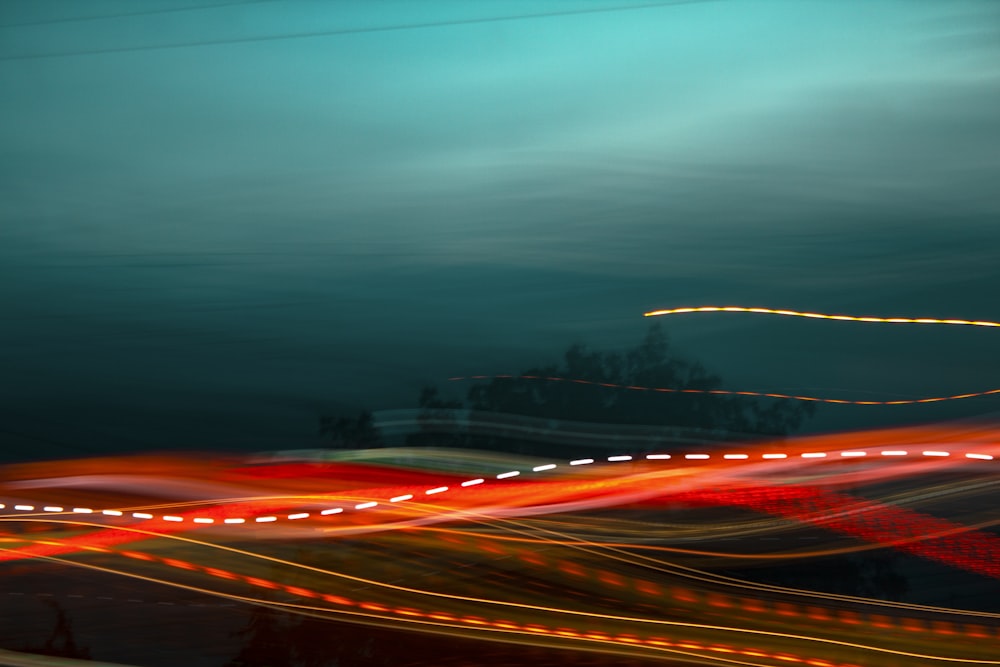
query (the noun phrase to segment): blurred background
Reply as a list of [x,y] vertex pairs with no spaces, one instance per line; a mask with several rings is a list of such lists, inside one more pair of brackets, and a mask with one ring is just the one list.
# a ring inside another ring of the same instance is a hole
[[[624,350],[646,334],[645,310],[696,305],[743,305],[882,316],[1000,319],[996,290],[1000,279],[1000,6],[988,1],[854,3],[739,1],[625,3],[612,0],[367,2],[258,1],[215,2],[9,0],[0,5],[0,370],[0,456],[12,460],[156,449],[269,449],[315,445],[319,417],[415,407],[421,387],[431,384],[460,399],[468,387],[445,382],[451,376],[516,372],[553,362],[575,341],[599,350]],[[879,400],[993,390],[1000,367],[996,330],[823,322],[753,315],[682,315],[662,320],[673,350],[717,372],[723,388]],[[823,407],[803,428],[818,431],[968,417],[996,411],[996,397],[927,406]]]
[[[651,322],[642,313],[659,308],[735,305],[887,317],[1000,319],[1000,3],[988,0],[872,1],[386,0],[4,0],[0,16],[0,464],[176,450],[230,452],[366,446],[469,444],[426,429],[427,410],[453,418],[459,406],[517,414],[489,433],[524,425],[570,449],[587,437],[638,434],[643,424],[815,433],[996,417],[999,395],[921,405],[820,407],[810,416],[789,405],[759,414],[769,427],[741,422],[731,403],[644,393],[641,410],[606,404],[598,388],[448,379],[539,371],[580,379],[885,401],[1000,389],[1000,331],[996,328],[870,324],[730,313],[676,315]],[[307,665],[575,665],[636,666],[605,656],[450,639],[290,616],[180,589],[36,559],[4,564],[0,647],[163,667],[281,665],[293,646]],[[996,580],[882,552],[751,572],[777,585],[996,611]],[[469,563],[450,554],[383,559],[384,547],[328,540],[289,542],[275,552],[310,563],[351,556],[344,570],[383,564],[448,573]],[[978,521],[995,504],[983,495],[943,508]],[[582,434],[529,418],[604,421]],[[7,514],[11,535],[50,529]],[[487,562],[483,582],[507,573],[500,557]],[[506,453],[541,455],[531,444],[508,442]],[[961,642],[923,633],[920,640],[954,649]]]

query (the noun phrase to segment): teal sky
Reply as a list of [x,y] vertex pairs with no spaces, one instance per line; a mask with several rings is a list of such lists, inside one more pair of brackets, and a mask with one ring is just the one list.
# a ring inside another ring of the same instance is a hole
[[[0,333],[1,403],[12,449],[31,455],[41,438],[91,447],[296,447],[312,438],[317,415],[343,407],[412,408],[419,386],[458,374],[511,372],[554,358],[574,339],[609,348],[631,344],[643,334],[645,309],[692,305],[753,305],[860,314],[1000,319],[1000,6],[990,1],[719,1],[658,4],[575,0],[543,2],[72,2],[7,0],[0,7]],[[798,390],[839,397],[937,395],[996,388],[1000,361],[995,331],[882,328],[734,316],[692,316],[663,321],[678,347],[718,371],[731,389]],[[938,408],[822,411],[815,429],[931,420],[991,412],[998,403],[986,400]]]

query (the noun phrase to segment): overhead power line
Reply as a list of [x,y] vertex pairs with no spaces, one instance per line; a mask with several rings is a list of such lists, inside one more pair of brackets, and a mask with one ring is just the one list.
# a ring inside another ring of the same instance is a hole
[[668,0],[668,1],[617,6],[511,15],[379,26],[337,29],[284,34],[171,43],[166,44],[105,48],[55,53],[28,54],[0,57],[0,61],[20,61],[79,56],[202,47],[216,45],[226,45],[309,38],[314,38],[422,29],[526,20],[649,9],[678,5],[717,1],[715,0]]
[[161,9],[129,12],[92,16],[71,17],[22,22],[18,23],[0,24],[0,28],[28,27],[67,23],[105,20],[130,17],[203,10],[236,6],[258,4],[268,2],[272,2],[276,0],[239,0],[235,1],[179,7],[173,7]]

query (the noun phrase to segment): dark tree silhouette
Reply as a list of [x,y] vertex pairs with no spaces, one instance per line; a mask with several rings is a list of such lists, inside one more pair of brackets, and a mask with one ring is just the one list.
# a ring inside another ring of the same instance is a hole
[[[627,424],[651,424],[769,435],[782,435],[797,429],[812,410],[812,405],[767,399],[770,405],[752,397],[689,393],[646,392],[627,389],[513,378],[492,380],[489,384],[470,387],[468,397],[472,409],[567,420]],[[721,378],[699,363],[672,355],[667,335],[658,323],[652,325],[639,345],[622,353],[591,351],[583,344],[575,344],[566,351],[562,365],[555,364],[526,370],[522,375],[575,379],[619,385],[706,391],[721,389]]]
[[419,431],[407,436],[407,444],[411,446],[422,446],[451,447],[460,448],[469,446],[469,438],[463,432],[456,419],[456,411],[464,408],[463,402],[456,400],[445,400],[440,398],[438,388],[431,386],[422,388],[418,404],[421,410],[418,418],[419,422]]
[[[655,322],[638,345],[623,352],[594,351],[579,343],[567,348],[562,362],[526,369],[521,376],[554,377],[620,386],[614,387],[519,377],[498,378],[468,388],[467,403],[442,399],[436,387],[425,387],[420,395],[421,429],[407,440],[409,444],[525,450],[523,444],[495,437],[471,436],[464,432],[456,418],[459,409],[579,422],[656,426],[697,430],[705,434],[728,439],[753,436],[781,436],[796,430],[815,409],[813,404],[782,400],[704,393],[680,393],[684,390],[712,391],[722,388],[721,378],[697,362],[675,355],[661,326]],[[674,392],[638,391],[628,386],[669,389]]]
[[383,442],[376,426],[371,412],[366,410],[353,419],[344,417],[335,418],[331,417],[321,417],[319,435],[330,439],[332,447],[342,449],[363,449],[381,447]]

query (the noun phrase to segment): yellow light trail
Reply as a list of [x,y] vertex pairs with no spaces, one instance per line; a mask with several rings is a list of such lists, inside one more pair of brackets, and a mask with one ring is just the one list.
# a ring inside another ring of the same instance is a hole
[[991,327],[1000,327],[999,322],[956,319],[919,318],[890,318],[827,314],[755,307],[724,306],[702,306],[655,310],[644,313],[644,317],[649,317],[702,312],[728,312],[755,313],[832,320],[901,324],[940,324]]

